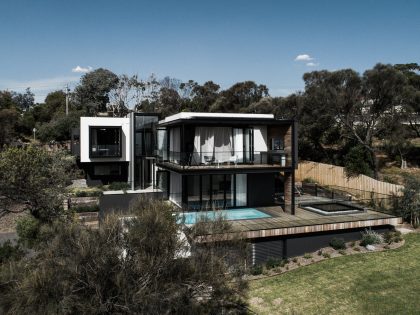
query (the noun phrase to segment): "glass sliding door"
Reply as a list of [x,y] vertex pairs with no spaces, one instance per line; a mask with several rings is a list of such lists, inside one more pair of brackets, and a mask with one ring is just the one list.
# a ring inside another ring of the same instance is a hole
[[187,177],[187,186],[188,209],[191,210],[199,210],[202,208],[201,205],[201,194],[200,175],[192,175]]
[[242,207],[247,206],[247,174],[236,174],[235,194],[236,194],[236,207]]
[[212,192],[211,185],[211,175],[201,175],[201,179],[202,203],[202,208],[205,209],[210,209],[212,208],[211,195],[211,190]]
[[212,175],[212,203],[216,209],[219,209],[224,208],[225,194],[225,186],[224,175]]
[[233,207],[235,206],[234,197],[234,191],[235,178],[235,174],[229,174],[225,175],[225,197],[226,195],[225,206],[226,208]]

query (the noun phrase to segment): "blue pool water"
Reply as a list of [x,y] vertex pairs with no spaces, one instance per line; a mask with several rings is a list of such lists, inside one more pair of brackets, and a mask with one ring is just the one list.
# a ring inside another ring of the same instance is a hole
[[242,208],[240,209],[232,209],[213,211],[188,212],[180,213],[178,221],[187,224],[194,224],[202,218],[207,218],[211,220],[216,219],[214,218],[222,217],[227,220],[237,220],[252,219],[267,218],[271,216],[263,212],[253,208]]

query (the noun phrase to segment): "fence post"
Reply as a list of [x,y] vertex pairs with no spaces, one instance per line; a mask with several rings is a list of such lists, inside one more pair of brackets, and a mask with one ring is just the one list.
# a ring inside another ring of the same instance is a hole
[[319,196],[318,195],[317,182],[316,184],[315,182],[315,196]]

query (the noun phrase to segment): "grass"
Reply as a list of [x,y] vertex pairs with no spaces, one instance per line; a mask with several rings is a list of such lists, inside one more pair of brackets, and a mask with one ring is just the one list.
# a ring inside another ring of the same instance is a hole
[[418,297],[420,292],[420,234],[409,234],[404,237],[406,241],[405,245],[398,249],[389,251],[345,256],[324,261],[311,265],[274,277],[251,281],[250,285],[249,300],[251,309],[259,314],[420,314],[420,301]]

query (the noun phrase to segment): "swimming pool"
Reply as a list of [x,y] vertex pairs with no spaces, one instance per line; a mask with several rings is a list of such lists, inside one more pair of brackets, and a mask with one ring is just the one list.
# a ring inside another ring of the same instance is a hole
[[267,218],[271,217],[271,216],[263,212],[253,208],[242,208],[240,209],[232,209],[212,211],[188,212],[180,213],[178,218],[178,222],[186,224],[194,224],[201,219],[208,219],[213,220],[221,216],[222,217],[229,221],[236,220],[256,219],[263,218]]

